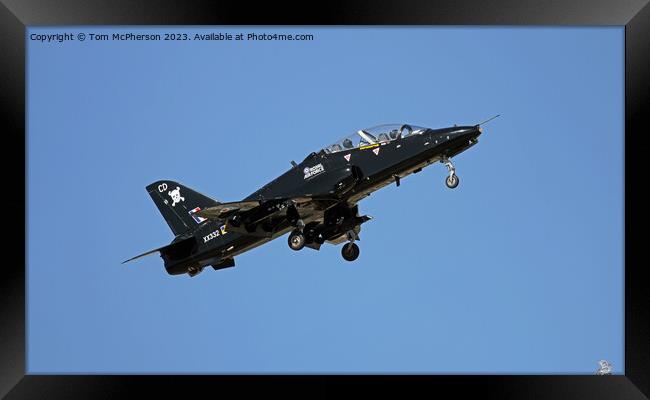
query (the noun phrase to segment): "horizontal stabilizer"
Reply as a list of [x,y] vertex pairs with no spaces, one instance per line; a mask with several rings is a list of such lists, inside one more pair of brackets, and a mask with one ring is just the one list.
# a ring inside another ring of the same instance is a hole
[[124,264],[126,263],[145,256],[153,254],[159,251],[165,247],[160,247],[162,248],[155,249],[136,256],[122,262],[122,264]]
[[179,247],[186,245],[188,241],[196,240],[191,236],[186,238],[179,240],[167,245],[151,250],[131,258],[122,262],[122,264],[132,261],[145,256],[153,254],[157,252],[163,253],[171,251]]

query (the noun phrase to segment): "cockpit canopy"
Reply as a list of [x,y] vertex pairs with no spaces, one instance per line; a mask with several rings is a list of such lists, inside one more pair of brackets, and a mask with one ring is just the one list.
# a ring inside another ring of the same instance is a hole
[[386,124],[363,129],[351,134],[329,146],[322,150],[326,153],[332,153],[357,148],[382,142],[387,142],[413,135],[422,133],[428,128],[406,124]]

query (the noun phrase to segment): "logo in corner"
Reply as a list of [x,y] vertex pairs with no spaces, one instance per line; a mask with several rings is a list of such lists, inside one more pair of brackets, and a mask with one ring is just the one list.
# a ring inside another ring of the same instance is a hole
[[200,207],[196,207],[188,212],[193,219],[194,219],[197,224],[199,224],[204,221],[208,219],[206,218],[204,218],[194,214],[202,209]]
[[181,196],[180,191],[180,187],[177,186],[174,190],[168,192],[168,194],[171,198],[173,202],[172,204],[173,208],[178,203],[182,201],[185,202],[185,198]]
[[612,373],[612,366],[608,361],[604,360],[601,360],[598,362],[599,366],[598,370],[596,372],[597,375],[611,375]]

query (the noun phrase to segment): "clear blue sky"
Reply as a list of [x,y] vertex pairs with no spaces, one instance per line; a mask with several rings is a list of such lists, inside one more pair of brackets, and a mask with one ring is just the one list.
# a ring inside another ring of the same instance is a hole
[[[318,28],[122,28],[122,32],[245,32],[312,33],[316,39],[302,42],[90,42],[42,43],[28,40],[28,218],[28,373],[367,372],[438,373],[594,373],[601,358],[611,362],[617,375],[624,372],[624,278],[623,232],[624,32],[622,27],[582,28]],[[357,129],[383,123],[404,122],[431,127],[476,123],[499,113],[503,116],[487,124],[478,145],[454,159],[462,184],[453,191],[444,186],[446,169],[438,163],[360,202],[360,210],[376,218],[362,227],[359,259],[352,264],[342,260],[339,245],[293,252],[283,237],[236,258],[237,267],[215,272],[211,268],[194,278],[167,275],[157,255],[122,266],[124,259],[170,242],[173,236],[143,187],[159,179],[174,179],[224,202],[240,200],[309,154]],[[49,28],[30,28],[28,33],[114,33],[118,29],[89,27]]]

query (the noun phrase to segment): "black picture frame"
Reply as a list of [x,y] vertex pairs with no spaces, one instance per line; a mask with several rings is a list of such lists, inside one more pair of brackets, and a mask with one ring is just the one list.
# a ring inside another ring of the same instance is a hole
[[[295,381],[314,382],[324,395],[328,387],[323,384],[365,381],[385,394],[414,385],[433,393],[445,389],[460,394],[472,393],[487,398],[526,398],[643,399],[650,394],[650,321],[645,292],[648,282],[635,240],[635,233],[645,226],[644,211],[637,205],[646,203],[636,187],[646,182],[640,173],[641,147],[636,141],[648,134],[640,129],[647,125],[647,115],[642,111],[650,92],[648,81],[650,38],[650,7],[645,0],[621,2],[614,0],[578,1],[501,0],[489,1],[413,1],[408,3],[397,1],[367,2],[351,1],[251,4],[247,2],[203,1],[93,1],[2,0],[0,7],[0,101],[5,155],[1,160],[7,186],[25,188],[22,196],[15,191],[6,203],[4,219],[12,226],[3,239],[3,268],[0,291],[0,395],[9,398],[114,398],[128,395],[141,386],[167,393],[178,388],[196,388],[197,384],[217,384],[221,393],[234,388],[239,394],[252,388],[247,382],[255,379],[257,389],[273,388],[278,383],[295,385]],[[25,268],[27,253],[26,230],[28,215],[27,210],[25,132],[25,62],[26,30],[27,26],[90,25],[386,25],[625,25],[625,176],[625,248],[625,375],[547,375],[383,376],[302,377],[272,376],[180,376],[56,375],[26,375],[25,332]],[[395,380],[408,385],[393,386]]]

